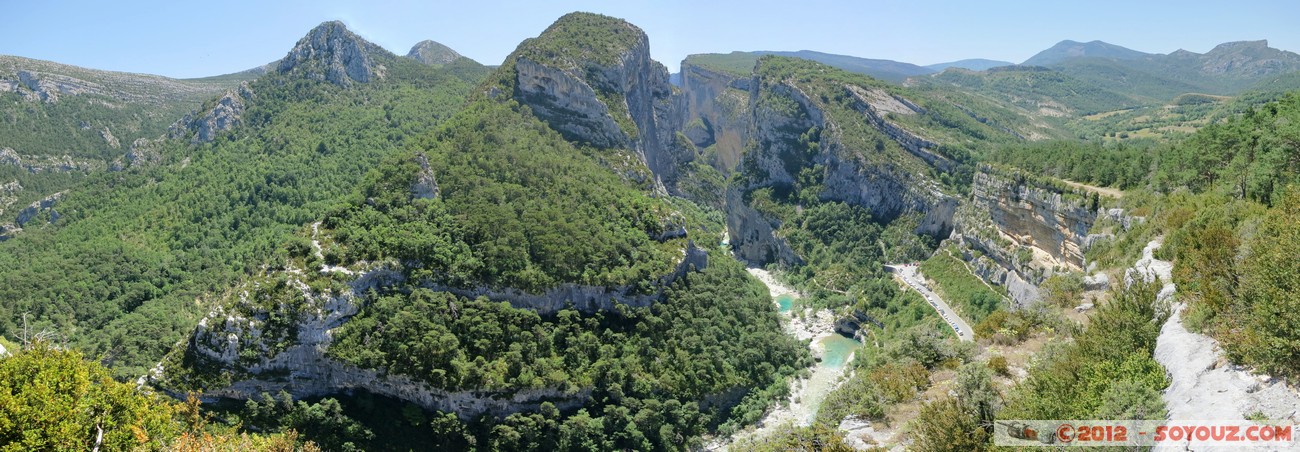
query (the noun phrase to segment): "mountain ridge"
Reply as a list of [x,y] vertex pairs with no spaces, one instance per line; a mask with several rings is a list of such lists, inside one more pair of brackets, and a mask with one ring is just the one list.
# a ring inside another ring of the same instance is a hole
[[1049,66],[1071,58],[1086,57],[1092,57],[1109,58],[1123,60],[1138,59],[1154,55],[1097,40],[1084,43],[1071,40],[1063,40],[1049,48],[1038,53],[1021,63],[1026,66]]
[[978,58],[973,58],[947,62],[923,66],[939,73],[948,68],[953,67],[976,71],[986,70],[995,67],[1014,65],[1015,63],[1006,61]]

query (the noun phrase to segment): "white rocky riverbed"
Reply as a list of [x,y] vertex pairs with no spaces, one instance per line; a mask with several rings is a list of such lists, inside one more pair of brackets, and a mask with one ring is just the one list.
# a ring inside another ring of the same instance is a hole
[[[814,419],[818,409],[828,394],[836,388],[847,376],[851,354],[842,362],[831,360],[814,365],[808,378],[790,381],[790,395],[786,402],[770,409],[755,427],[744,430],[727,439],[714,442],[707,448],[711,450],[727,450],[736,442],[760,439],[766,437],[784,425],[809,426]],[[826,354],[825,341],[834,341],[841,337],[834,331],[835,315],[828,309],[814,310],[806,307],[801,317],[792,310],[783,313],[786,333],[800,340],[811,340],[810,348],[815,357],[821,358]],[[774,300],[784,295],[799,296],[798,292],[782,284],[769,272],[763,269],[749,268],[749,272],[765,284]]]

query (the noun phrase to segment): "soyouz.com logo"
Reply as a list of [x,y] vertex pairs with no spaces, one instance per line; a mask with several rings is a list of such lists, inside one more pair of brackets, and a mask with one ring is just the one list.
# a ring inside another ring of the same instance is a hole
[[1262,447],[1288,449],[1300,446],[1295,437],[1297,426],[1290,422],[1272,421],[1200,420],[1157,421],[1135,420],[1000,420],[995,422],[994,443],[1000,446],[1149,446],[1178,444],[1204,446]]

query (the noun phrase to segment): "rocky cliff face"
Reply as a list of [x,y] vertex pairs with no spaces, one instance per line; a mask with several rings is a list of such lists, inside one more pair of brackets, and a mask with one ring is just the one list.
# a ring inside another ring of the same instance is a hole
[[1000,174],[983,167],[974,175],[970,205],[959,210],[952,237],[963,249],[963,256],[985,281],[1007,287],[1014,301],[1023,305],[1038,298],[1037,285],[1056,271],[1082,270],[1086,265],[1083,255],[1090,243],[1103,239],[1087,234],[1095,222],[1108,215],[1108,211],[1091,211],[1081,198],[1072,199],[1053,189],[1040,186],[1015,175]]
[[280,61],[276,71],[283,73],[297,73],[311,79],[321,80],[344,86],[354,83],[364,83],[384,77],[386,69],[381,60],[395,58],[391,53],[359,37],[351,32],[339,21],[324,22],[312,30]]
[[[263,392],[285,391],[298,398],[333,394],[359,389],[412,402],[427,409],[455,413],[467,420],[485,414],[500,416],[538,409],[544,401],[566,410],[580,406],[590,397],[590,389],[569,393],[553,388],[512,391],[445,391],[404,375],[388,373],[382,369],[362,369],[327,357],[333,332],[357,314],[369,291],[395,287],[405,281],[401,272],[378,266],[356,275],[343,291],[316,291],[306,284],[302,269],[288,268],[281,274],[287,281],[283,289],[299,300],[293,307],[282,304],[268,309],[257,296],[258,282],[237,290],[237,299],[214,307],[196,328],[184,353],[212,368],[235,376],[227,386],[205,393],[204,397],[252,398]],[[656,293],[637,294],[631,286],[610,288],[565,284],[537,295],[508,288],[450,288],[426,283],[426,287],[467,297],[485,297],[495,301],[507,301],[515,307],[550,315],[568,307],[586,312],[615,310],[617,304],[645,307],[663,298],[662,288],[688,273],[707,268],[707,253],[691,244],[674,271],[659,279]],[[169,387],[165,367],[148,377]],[[323,266],[311,271],[353,273],[340,267]],[[270,320],[274,317],[291,319],[287,324]]]
[[650,58],[648,38],[641,29],[620,20],[608,24],[622,36],[609,40],[613,49],[606,49],[609,54],[580,54],[559,56],[543,47],[552,41],[567,39],[566,16],[536,39],[527,41],[513,54],[515,75],[516,98],[569,140],[603,148],[625,148],[634,150],[653,174],[670,188],[680,165],[694,159],[694,153],[679,144],[675,135],[681,128],[685,110],[684,99],[673,90],[666,67]]
[[87,172],[105,169],[105,164],[101,161],[76,159],[68,155],[58,156],[44,156],[22,155],[10,148],[0,148],[0,165],[6,165],[19,167],[31,173],[52,172]]
[[[44,215],[48,223],[55,223],[61,216],[54,208],[63,197],[66,192],[59,192],[36,201],[19,211],[14,224],[0,225],[0,242],[7,240],[15,236],[32,221]],[[16,182],[0,187],[0,195],[15,192],[22,189]],[[4,197],[0,196],[0,201],[4,201]]]
[[[789,80],[739,80],[688,65],[684,75],[688,108],[710,130],[709,140],[746,141],[738,166],[726,170],[741,172],[741,177],[729,187],[727,197],[727,224],[737,256],[754,263],[780,262],[795,263],[799,261],[785,241],[772,233],[780,227],[780,219],[770,218],[745,204],[745,194],[762,187],[783,189],[794,186],[801,172],[812,169],[821,182],[820,199],[844,202],[864,207],[876,218],[888,221],[907,213],[922,213],[924,218],[916,232],[942,237],[949,233],[958,200],[944,192],[940,185],[916,168],[929,168],[938,172],[950,171],[956,164],[930,151],[938,145],[886,119],[884,113],[911,114],[924,111],[911,101],[878,90],[851,85],[842,85],[843,93],[855,99],[851,108],[874,130],[896,142],[918,160],[912,162],[892,161],[874,156],[882,151],[845,144],[841,126],[826,113],[825,99],[810,97],[799,83]],[[745,103],[723,104],[743,86],[749,89]],[[733,109],[742,104],[748,110],[738,115]],[[746,127],[743,131],[729,130],[735,126]]]
[[702,149],[714,145],[717,158],[714,167],[726,174],[731,172],[739,165],[741,157],[748,142],[752,124],[752,115],[749,106],[751,82],[751,77],[738,77],[684,62],[682,66],[682,84],[686,107],[686,124],[684,132],[696,147]]
[[684,252],[682,258],[671,272],[658,278],[654,285],[657,289],[650,293],[638,293],[634,286],[607,287],[565,283],[539,294],[530,293],[519,289],[482,286],[470,288],[462,288],[431,284],[424,285],[436,291],[444,291],[468,298],[485,297],[494,301],[507,301],[515,308],[532,310],[544,315],[553,314],[565,309],[573,309],[586,313],[614,311],[620,305],[635,307],[646,307],[663,299],[663,289],[688,273],[703,270],[708,267],[708,254],[690,242]]

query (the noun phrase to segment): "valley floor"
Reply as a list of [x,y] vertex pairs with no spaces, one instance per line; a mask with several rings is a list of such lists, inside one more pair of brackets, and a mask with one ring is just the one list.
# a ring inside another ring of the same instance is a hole
[[[835,365],[820,363],[811,368],[811,375],[807,378],[790,381],[790,395],[786,403],[772,408],[759,423],[757,427],[740,432],[729,438],[712,443],[707,450],[726,450],[737,442],[765,438],[784,425],[806,426],[811,425],[822,402],[845,378],[850,368],[851,356],[842,363]],[[823,357],[826,352],[823,340],[837,336],[834,330],[834,315],[829,309],[815,310],[808,308],[800,316],[793,310],[784,313],[786,333],[800,340],[811,340],[810,347],[814,356]],[[798,292],[782,284],[767,270],[750,267],[749,272],[765,284],[774,300],[781,295],[799,296]]]

